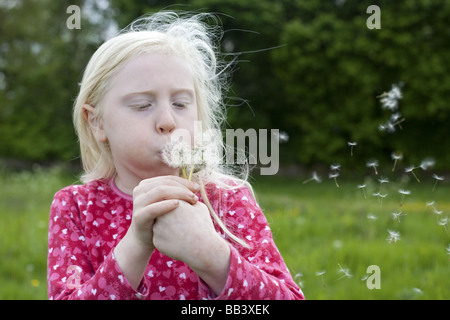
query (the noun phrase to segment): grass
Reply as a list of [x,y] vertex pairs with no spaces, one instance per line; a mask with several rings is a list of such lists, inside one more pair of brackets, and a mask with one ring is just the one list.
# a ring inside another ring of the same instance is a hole
[[[388,194],[381,205],[372,194],[378,191],[379,185],[376,179],[367,179],[366,200],[354,182],[339,181],[340,189],[330,180],[318,184],[313,181],[304,185],[300,180],[271,177],[261,177],[253,183],[259,202],[269,221],[276,243],[295,279],[301,286],[308,299],[448,299],[450,286],[448,247],[450,243],[450,235],[438,221],[450,213],[450,186],[444,182],[438,184],[433,192],[434,181],[418,183],[414,180],[383,185],[383,192]],[[47,230],[49,209],[54,193],[61,188],[76,181],[76,177],[63,173],[60,169],[44,170],[37,169],[32,172],[10,173],[0,172],[0,274],[0,299],[46,299],[46,274]],[[380,269],[381,289],[368,289],[364,277],[370,276],[366,268],[376,264]],[[391,243],[387,242],[388,230],[400,231],[400,240]],[[397,192],[400,187],[411,191],[400,206],[401,195]],[[426,203],[435,200],[435,208],[444,212],[438,217]],[[392,218],[392,211],[401,210],[400,222]],[[348,269],[351,278],[340,272],[339,268]],[[377,216],[376,220],[368,219],[368,213]]]
[[[308,299],[448,299],[450,295],[450,263],[448,249],[450,245],[450,236],[448,226],[439,225],[450,211],[449,185],[441,185],[432,192],[434,181],[416,183],[402,181],[382,186],[382,194],[388,194],[381,204],[373,194],[379,191],[378,179],[366,179],[366,198],[355,182],[341,182],[338,189],[332,180],[317,184],[313,182],[305,184],[299,181],[269,177],[255,181],[254,185],[260,204],[268,219],[277,245],[294,277],[301,286]],[[374,272],[366,269],[372,265],[379,266],[381,289],[368,289],[367,280]],[[407,186],[412,193],[401,202],[401,195],[397,189]],[[387,240],[389,236],[388,230],[400,232],[400,238],[397,242]],[[426,202],[435,201],[435,208],[443,212],[438,216]],[[403,214],[394,219],[392,212],[399,212]],[[348,269],[350,277],[345,276],[341,269]]]
[[8,173],[0,172],[0,254],[1,258],[0,269],[0,299],[47,299],[46,286],[46,267],[48,219],[50,206],[55,192],[65,186],[74,182],[76,178],[61,173],[60,169],[45,170],[37,169],[32,172]]

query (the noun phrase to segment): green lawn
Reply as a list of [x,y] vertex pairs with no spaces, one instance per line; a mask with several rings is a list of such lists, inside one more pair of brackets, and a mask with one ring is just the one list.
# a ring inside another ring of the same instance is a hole
[[[299,283],[308,299],[450,299],[450,234],[444,220],[450,211],[450,189],[448,185],[437,185],[433,192],[433,181],[419,183],[415,181],[383,184],[381,194],[388,194],[381,203],[373,194],[379,191],[380,185],[377,178],[367,179],[364,198],[363,190],[357,188],[358,184],[351,182],[339,182],[339,189],[332,180],[320,183],[310,182],[306,184],[292,179],[265,178],[254,183],[260,204],[270,223],[275,240],[292,274]],[[381,289],[368,289],[367,277],[373,275],[373,271],[366,272],[371,264],[379,267]],[[400,240],[390,239],[388,230],[398,232],[400,236]],[[402,202],[402,196],[397,190],[402,188],[411,192]],[[429,203],[434,200],[434,208],[442,214],[436,214]],[[394,217],[393,212],[402,214]]]
[[[269,221],[277,244],[295,280],[300,283],[308,299],[450,299],[450,265],[448,225],[441,225],[450,211],[450,187],[445,183],[439,183],[433,193],[433,181],[418,183],[413,180],[402,184],[391,182],[382,186],[382,193],[388,194],[381,204],[372,194],[378,191],[380,185],[376,179],[366,181],[365,200],[362,190],[357,188],[357,183],[340,181],[339,189],[331,179],[318,184],[313,181],[305,184],[300,180],[265,177],[253,182],[259,202]],[[10,174],[0,173],[0,284],[0,299],[46,299],[46,262],[48,213],[53,195],[57,190],[76,181],[76,177],[64,174],[56,169]],[[381,289],[368,289],[365,278],[369,275],[366,270],[371,265],[379,266]],[[399,241],[388,241],[388,230],[400,232]],[[406,196],[401,206],[401,196],[398,192],[399,188],[407,189],[412,193]],[[426,203],[433,200],[440,216]],[[392,212],[403,211],[397,219],[393,219]]]

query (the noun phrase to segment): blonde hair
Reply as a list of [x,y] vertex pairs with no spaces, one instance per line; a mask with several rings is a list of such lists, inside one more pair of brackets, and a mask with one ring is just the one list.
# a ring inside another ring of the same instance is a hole
[[[173,12],[160,12],[155,14],[139,18],[118,34],[100,46],[91,58],[85,70],[81,83],[79,93],[75,102],[73,113],[74,125],[79,139],[81,156],[84,172],[80,178],[83,184],[93,180],[113,178],[116,173],[110,149],[108,144],[99,142],[95,139],[88,122],[83,115],[83,108],[86,103],[94,108],[94,119],[101,119],[102,113],[102,100],[118,70],[130,59],[144,53],[161,53],[175,55],[183,59],[191,69],[194,78],[199,120],[202,124],[203,131],[212,130],[220,130],[226,118],[226,110],[223,98],[228,86],[228,69],[230,65],[219,59],[219,42],[222,36],[222,30],[217,24],[216,16],[207,13],[179,15]],[[245,185],[251,190],[251,186],[246,182],[247,177],[246,170],[239,179],[235,172],[223,163],[217,165],[216,169],[198,173],[198,179],[201,184],[212,182],[225,188],[235,188]],[[244,242],[229,232],[210,205],[203,186],[202,191],[202,197],[209,208],[212,216],[223,230],[229,237],[242,245],[247,246]],[[225,149],[223,139],[216,139],[218,148]],[[203,21],[208,19],[217,25],[210,25]]]

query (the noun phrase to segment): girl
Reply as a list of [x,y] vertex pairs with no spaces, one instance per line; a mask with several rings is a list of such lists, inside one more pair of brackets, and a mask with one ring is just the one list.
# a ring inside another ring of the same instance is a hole
[[[74,122],[79,138],[84,172],[82,185],[69,186],[56,193],[50,210],[48,254],[48,295],[50,299],[303,299],[303,294],[293,280],[274,243],[267,221],[254,199],[250,186],[245,181],[228,174],[216,161],[213,168],[201,168],[191,180],[181,177],[179,167],[167,164],[163,152],[177,129],[194,134],[194,123],[200,123],[204,132],[220,128],[223,117],[222,93],[224,82],[224,67],[216,59],[216,42],[221,36],[201,21],[207,14],[181,17],[173,13],[159,13],[138,20],[122,33],[106,42],[95,52],[86,68],[74,109]],[[216,148],[222,148],[222,139],[215,139]]]

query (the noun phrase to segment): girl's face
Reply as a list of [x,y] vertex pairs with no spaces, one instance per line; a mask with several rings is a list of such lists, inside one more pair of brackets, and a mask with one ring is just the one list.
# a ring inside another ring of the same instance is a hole
[[167,167],[162,160],[162,149],[170,140],[170,135],[177,129],[186,129],[193,137],[194,121],[198,119],[196,98],[193,77],[186,63],[180,58],[174,56],[161,54],[144,54],[133,58],[124,65],[113,79],[111,85],[102,102],[102,115],[95,131],[96,139],[109,144],[117,172],[116,181],[117,186],[124,192],[131,193],[133,189],[141,180],[162,175],[178,175],[178,169]]

